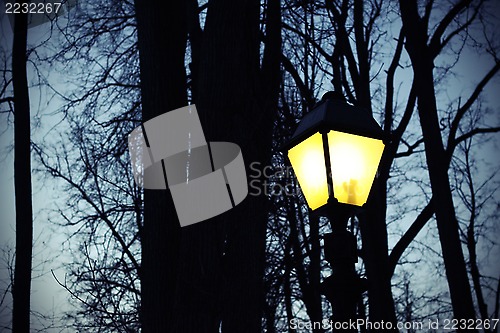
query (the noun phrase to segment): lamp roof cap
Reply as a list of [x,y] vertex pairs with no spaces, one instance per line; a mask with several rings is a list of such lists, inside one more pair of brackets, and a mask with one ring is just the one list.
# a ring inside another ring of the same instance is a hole
[[383,140],[384,134],[381,128],[372,116],[369,111],[361,107],[355,106],[348,104],[340,93],[336,92],[326,92],[323,96],[321,101],[309,112],[305,115],[299,123],[296,130],[290,140],[288,148],[308,137],[313,133],[332,130]]

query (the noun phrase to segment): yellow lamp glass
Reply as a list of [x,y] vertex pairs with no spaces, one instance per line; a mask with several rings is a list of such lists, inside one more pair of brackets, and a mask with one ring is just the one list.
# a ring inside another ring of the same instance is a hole
[[330,131],[327,135],[328,139],[334,195],[339,202],[354,205],[361,206],[366,202],[377,171],[384,147],[384,143],[380,140],[336,131]]
[[313,210],[327,203],[328,197],[328,188],[326,176],[324,152],[323,149],[322,134],[316,133],[292,148],[288,152],[288,156],[301,188],[309,207]]

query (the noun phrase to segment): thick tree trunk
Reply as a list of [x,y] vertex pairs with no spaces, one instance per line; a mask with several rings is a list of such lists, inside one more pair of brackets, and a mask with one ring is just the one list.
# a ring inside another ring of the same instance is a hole
[[[138,44],[139,48],[143,122],[171,110],[187,105],[186,78],[184,59],[187,39],[186,6],[184,2],[172,2],[167,5],[167,10],[163,10],[165,3],[161,1],[144,2],[136,0],[136,12],[138,31]],[[177,315],[174,304],[178,267],[180,227],[170,192],[158,190],[144,190],[144,227],[141,235],[142,259],[140,275],[141,281],[141,319],[143,332],[167,332],[171,326],[172,318]]]
[[[223,332],[261,332],[261,328],[264,297],[263,292],[263,271],[265,247],[265,234],[268,210],[266,196],[249,196],[233,209],[209,220],[184,228],[181,249],[183,260],[181,270],[180,286],[177,298],[179,306],[175,329],[185,332],[218,332],[220,327]],[[246,166],[258,161],[263,167],[269,159],[273,115],[263,100],[259,72],[259,0],[236,1],[228,0],[210,1],[205,26],[197,75],[196,103],[207,141],[227,141],[236,143],[241,147]]]
[[368,283],[369,307],[369,320],[375,322],[396,322],[395,310],[391,287],[391,276],[389,269],[388,244],[386,221],[386,210],[387,206],[386,197],[386,193],[387,189],[386,180],[379,178],[374,183],[370,200],[367,204],[364,212],[360,214],[360,226],[362,234],[363,248],[363,260],[365,264]]
[[459,228],[455,213],[451,190],[447,171],[448,164],[440,130],[434,86],[433,69],[434,69],[433,58],[427,44],[427,28],[418,14],[416,1],[400,1],[400,5],[403,23],[407,36],[405,47],[410,57],[415,77],[416,90],[418,99],[418,110],[424,141],[427,164],[433,195],[433,200],[446,274],[450,291],[452,305],[455,319],[475,319],[475,314],[467,272],[459,235]]
[[469,319],[475,318],[475,314],[465,262],[460,240],[458,222],[456,218],[447,169],[446,156],[440,131],[433,83],[432,67],[426,68],[415,68],[415,71],[420,72],[419,77],[416,81],[420,87],[418,95],[418,110],[424,138],[426,156],[433,196],[436,200],[434,206],[446,272],[455,318],[460,319],[464,318]]
[[14,173],[16,222],[16,250],[13,289],[13,333],[28,333],[30,326],[30,303],[33,231],[32,210],[31,169],[30,154],[30,111],[26,64],[27,58],[27,14],[15,14],[13,50],[12,55],[12,70],[14,97]]

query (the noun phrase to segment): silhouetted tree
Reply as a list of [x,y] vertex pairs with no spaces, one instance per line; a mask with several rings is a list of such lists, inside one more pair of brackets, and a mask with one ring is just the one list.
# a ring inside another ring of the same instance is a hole
[[[487,322],[490,318],[496,318],[498,306],[487,300],[497,299],[500,292],[498,285],[498,276],[492,276],[488,268],[488,259],[483,253],[488,253],[498,245],[497,239],[488,234],[495,234],[495,227],[492,221],[496,221],[496,212],[492,211],[489,204],[495,205],[497,201],[494,195],[498,190],[499,185],[495,178],[498,170],[485,170],[481,160],[474,151],[474,147],[485,144],[490,140],[486,138],[479,138],[475,136],[466,139],[457,146],[458,151],[453,160],[453,182],[456,196],[458,196],[464,208],[456,213],[459,220],[461,241],[466,245],[468,256],[467,266],[473,287],[477,309],[478,317]],[[470,119],[470,126],[478,128],[477,120],[481,118],[481,113],[485,111],[480,109],[473,112],[466,118]],[[495,331],[485,327],[486,332]],[[479,177],[481,181],[474,179]]]
[[[187,94],[185,60],[187,37],[187,7],[185,2],[175,2],[169,5],[168,11],[161,11],[162,1],[149,2],[135,1],[135,7],[138,27],[138,41],[140,61],[142,113],[143,122],[168,111],[187,105]],[[177,282],[180,236],[180,227],[171,196],[169,191],[155,191],[145,189],[144,194],[144,223],[141,235],[142,252],[141,277],[141,323],[144,332],[156,332],[169,329],[171,322],[179,315],[175,309],[174,298]]]
[[[279,2],[271,0],[266,8],[266,34],[262,65],[259,61],[259,1],[250,0],[236,3],[232,1],[209,1],[200,47],[199,66],[192,70],[195,75],[194,97],[207,140],[236,142],[241,148],[247,166],[254,161],[267,165],[270,156],[270,143],[280,78],[279,59],[275,56],[280,53],[279,16]],[[179,306],[174,331],[199,332],[218,331],[220,326],[223,332],[251,332],[260,331],[264,297],[263,288],[265,233],[268,210],[267,198],[262,195],[257,197],[249,196],[234,209],[210,220],[182,229],[180,281],[176,302]]]
[[27,14],[15,14],[13,49],[12,47],[12,73],[14,108],[14,175],[16,218],[16,249],[14,279],[12,288],[13,302],[13,312],[12,331],[21,333],[30,331],[30,305],[33,229],[31,178],[31,152],[30,144],[31,140],[30,121],[30,103],[28,90],[27,71],[26,67],[27,61],[27,33],[28,27]]
[[133,3],[110,0],[82,3],[69,12],[68,22],[63,18],[55,26],[48,51],[37,53],[39,67],[52,73],[65,72],[63,87],[50,74],[48,83],[57,97],[61,97],[64,103],[58,108],[59,124],[35,148],[38,163],[52,176],[60,191],[56,209],[49,217],[59,232],[67,234],[67,240],[61,245],[65,253],[71,254],[73,260],[64,264],[65,276],[61,276],[54,272],[54,277],[76,301],[67,309],[64,324],[87,332],[110,330],[121,332],[136,331],[140,329],[139,314],[141,295],[140,269],[141,259],[141,241],[140,233],[143,222],[143,192],[134,182],[131,171],[126,137],[141,121],[139,78],[139,64]]
[[[428,3],[423,14],[419,13],[417,1],[400,1],[400,6],[403,24],[407,36],[405,46],[411,60],[415,78],[415,88],[418,101],[418,108],[425,146],[426,159],[435,203],[434,207],[443,255],[455,318],[476,318],[463,254],[459,236],[459,232],[448,175],[448,166],[439,123],[434,78],[435,59],[450,40],[464,30],[472,23],[477,14],[480,3],[472,3],[472,1],[459,1],[448,11],[444,13],[442,20],[432,34],[429,33],[429,19],[433,7],[432,2]],[[461,19],[462,14],[467,14],[457,26],[449,26],[454,20]],[[460,115],[457,116],[456,121],[460,121]]]

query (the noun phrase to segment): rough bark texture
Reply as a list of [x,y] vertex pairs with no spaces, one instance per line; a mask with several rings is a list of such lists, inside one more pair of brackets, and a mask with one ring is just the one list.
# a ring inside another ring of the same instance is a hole
[[[143,122],[171,110],[187,105],[186,78],[184,59],[187,39],[186,6],[184,2],[173,2],[168,4],[167,10],[163,10],[165,4],[161,1],[143,2],[145,1],[135,1],[138,32],[138,41],[140,61]],[[141,283],[141,319],[143,332],[168,332],[172,318],[177,315],[174,306],[174,296],[177,282],[180,228],[173,202],[169,191],[144,190],[144,225],[141,237],[142,251],[142,261],[140,273]]]
[[474,310],[464,257],[459,236],[458,222],[456,218],[449,180],[447,172],[448,164],[440,130],[434,87],[433,65],[433,52],[427,44],[428,35],[425,21],[419,17],[416,1],[400,1],[400,5],[403,23],[407,36],[405,47],[410,57],[415,77],[416,91],[418,98],[418,110],[425,146],[425,151],[428,169],[433,195],[433,200],[446,274],[449,286],[452,304],[455,318],[475,318]]
[[28,89],[26,63],[27,59],[27,14],[15,14],[12,68],[14,99],[14,176],[16,223],[16,251],[13,290],[13,319],[12,328],[14,333],[28,333],[30,326],[30,303],[33,231],[32,210],[31,169],[30,154],[30,105]]

